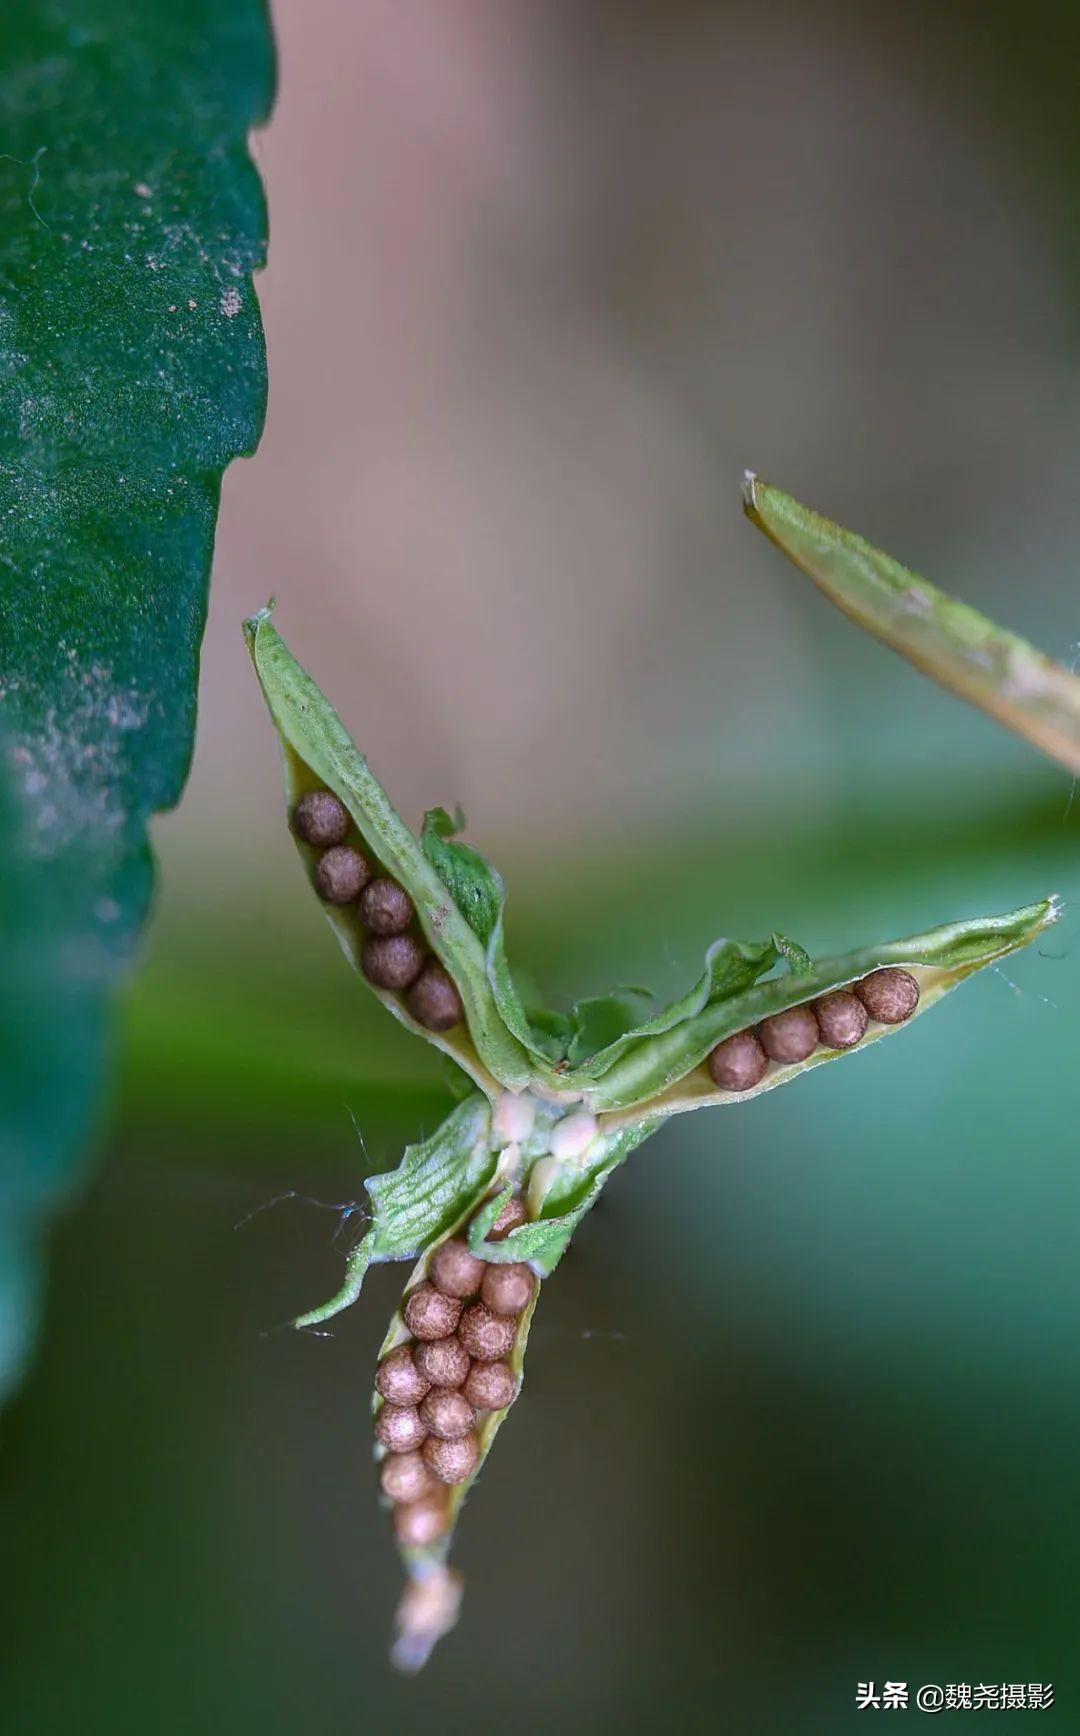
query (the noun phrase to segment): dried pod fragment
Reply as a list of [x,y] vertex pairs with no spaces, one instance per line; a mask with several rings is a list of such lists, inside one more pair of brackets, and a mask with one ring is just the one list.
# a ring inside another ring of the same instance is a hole
[[466,1308],[461,1318],[458,1336],[470,1356],[479,1361],[492,1361],[504,1358],[513,1346],[516,1329],[516,1320],[507,1316],[496,1314],[482,1303],[475,1303]]
[[359,915],[365,927],[374,935],[383,936],[401,933],[408,927],[414,916],[413,902],[403,887],[396,881],[387,877],[376,877],[365,886],[359,900]]
[[375,1419],[375,1430],[378,1440],[392,1452],[407,1452],[419,1447],[426,1437],[427,1430],[415,1406],[400,1406],[386,1402],[379,1411]]
[[293,811],[293,824],[296,834],[308,844],[320,848],[325,848],[342,843],[347,835],[350,823],[348,811],[338,797],[328,789],[311,790],[299,799]]
[[444,1242],[435,1250],[428,1267],[430,1280],[447,1295],[462,1299],[477,1295],[484,1276],[485,1262],[472,1254],[465,1239],[455,1237]]
[[316,890],[324,901],[335,904],[347,904],[356,899],[369,878],[370,870],[368,863],[358,850],[346,845],[336,845],[324,851],[315,864],[313,878]]
[[766,1053],[772,1060],[784,1064],[793,1064],[807,1059],[819,1042],[818,1026],[811,1007],[804,1003],[769,1017],[762,1021],[757,1034]]
[[421,1419],[431,1435],[445,1441],[457,1441],[471,1433],[476,1421],[475,1411],[469,1402],[460,1392],[436,1387],[427,1395],[420,1408]]
[[470,1370],[462,1389],[465,1398],[476,1410],[500,1410],[506,1408],[516,1396],[517,1384],[513,1371],[508,1363],[500,1361],[475,1363]]
[[493,1242],[504,1240],[512,1231],[528,1222],[528,1213],[524,1200],[520,1196],[512,1195],[500,1210],[487,1234],[486,1239]]
[[490,1264],[484,1275],[481,1293],[483,1302],[497,1315],[516,1316],[529,1302],[535,1286],[535,1277],[528,1265],[522,1263]]
[[404,1306],[403,1317],[406,1325],[416,1338],[429,1341],[447,1338],[456,1331],[461,1316],[462,1302],[446,1295],[432,1284],[424,1281],[411,1293]]
[[408,1345],[400,1345],[387,1356],[380,1365],[375,1375],[375,1386],[380,1395],[391,1404],[402,1406],[417,1405],[430,1389],[431,1379],[421,1372],[414,1358],[412,1348]]
[[767,1070],[768,1058],[757,1035],[751,1029],[736,1033],[716,1046],[708,1057],[708,1070],[715,1084],[722,1089],[735,1092],[750,1090],[760,1082]]
[[439,1388],[460,1388],[469,1373],[470,1357],[456,1336],[418,1344],[415,1353],[416,1367],[432,1386]]
[[414,1501],[397,1506],[394,1511],[394,1526],[399,1541],[405,1548],[423,1548],[435,1542],[447,1528],[449,1514],[445,1491],[435,1490]]
[[450,1030],[460,1022],[463,1016],[463,1008],[460,996],[454,982],[441,964],[430,957],[408,991],[407,1002],[409,1010],[415,1020],[427,1029],[438,1031]]
[[469,1434],[459,1440],[447,1441],[431,1435],[424,1443],[424,1459],[428,1467],[441,1482],[452,1485],[466,1481],[475,1468],[479,1458],[479,1444],[475,1434]]
[[365,976],[376,986],[392,990],[404,990],[417,978],[424,963],[424,953],[418,941],[410,934],[368,937],[364,942],[361,953],[361,966]]
[[830,991],[812,1003],[819,1030],[821,1042],[830,1048],[843,1050],[855,1046],[865,1034],[868,1022],[867,1010],[856,995],[846,990]]
[[882,967],[854,985],[854,991],[873,1020],[886,1024],[900,1024],[911,1016],[918,1004],[920,993],[916,979],[907,971],[894,967]]
[[380,1466],[380,1482],[383,1492],[394,1502],[411,1502],[432,1491],[435,1482],[419,1450],[404,1452],[390,1452]]

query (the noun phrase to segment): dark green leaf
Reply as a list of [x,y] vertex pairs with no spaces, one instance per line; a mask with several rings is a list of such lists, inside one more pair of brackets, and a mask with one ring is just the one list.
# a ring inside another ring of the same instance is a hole
[[[0,1136],[4,1157],[0,1215],[34,1226],[50,1197],[69,1185],[100,1095],[107,999],[145,915],[151,888],[147,819],[178,801],[191,755],[198,653],[221,475],[230,458],[256,445],[267,391],[262,334],[251,278],[265,249],[264,197],[247,152],[247,133],[268,111],[273,56],[260,0],[76,0],[72,5],[20,0],[0,20],[0,521],[4,526],[0,604],[0,746],[14,819],[0,833],[0,880],[22,913],[4,923],[0,1018],[10,1030]],[[19,1331],[3,1327],[11,1357]]]

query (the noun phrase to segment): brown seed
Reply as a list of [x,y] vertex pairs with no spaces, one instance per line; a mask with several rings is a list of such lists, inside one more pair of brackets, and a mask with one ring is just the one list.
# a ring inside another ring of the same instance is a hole
[[364,974],[372,983],[385,989],[404,990],[415,980],[422,967],[424,956],[420,943],[410,934],[397,935],[369,937],[364,941],[361,954],[361,964]]
[[472,1366],[462,1389],[463,1395],[476,1410],[499,1410],[508,1406],[514,1399],[516,1392],[516,1380],[510,1365],[504,1361],[491,1362],[478,1362]]
[[533,1293],[535,1280],[531,1269],[524,1263],[491,1264],[485,1273],[481,1292],[483,1301],[497,1315],[517,1315],[528,1303]]
[[437,1490],[414,1501],[397,1506],[394,1511],[394,1523],[397,1536],[404,1547],[424,1547],[436,1541],[446,1528],[449,1517],[445,1491]]
[[380,1481],[383,1492],[394,1502],[412,1502],[432,1490],[433,1484],[432,1476],[419,1450],[406,1452],[392,1452],[384,1459],[380,1468]]
[[407,1002],[409,1010],[415,1020],[426,1028],[437,1031],[449,1030],[462,1021],[463,1008],[460,996],[450,976],[437,961],[430,958],[408,991]]
[[420,1446],[428,1433],[416,1407],[384,1403],[375,1417],[375,1432],[380,1442],[392,1452],[407,1452]]
[[854,992],[862,1002],[871,1018],[881,1023],[896,1024],[903,1022],[913,1013],[919,1002],[920,992],[916,979],[904,969],[885,967],[875,971],[854,986]]
[[425,1463],[440,1481],[447,1484],[457,1484],[466,1480],[475,1468],[479,1457],[479,1444],[475,1434],[469,1434],[459,1440],[449,1441],[430,1435],[423,1448]]
[[487,1234],[487,1239],[493,1242],[503,1240],[514,1230],[528,1221],[528,1213],[524,1200],[519,1196],[511,1196],[507,1202],[501,1209]]
[[819,1034],[816,1019],[809,1004],[805,1003],[764,1019],[758,1029],[758,1035],[766,1054],[773,1060],[786,1065],[806,1060],[818,1044]]
[[462,1439],[472,1431],[476,1421],[475,1410],[459,1391],[436,1388],[428,1394],[420,1408],[421,1419],[431,1434],[442,1440],[453,1441]]
[[458,1336],[470,1356],[480,1361],[489,1361],[504,1358],[512,1347],[516,1331],[516,1322],[512,1318],[494,1313],[482,1303],[475,1303],[466,1308],[461,1318]]
[[708,1057],[708,1069],[715,1084],[722,1089],[736,1092],[749,1090],[761,1081],[767,1069],[767,1057],[758,1036],[750,1029],[734,1034],[716,1046]]
[[425,1376],[432,1386],[439,1388],[459,1388],[469,1372],[470,1358],[457,1337],[447,1337],[442,1339],[419,1344],[416,1349],[415,1358],[417,1368]]
[[444,1242],[436,1249],[429,1264],[429,1276],[438,1289],[450,1296],[463,1299],[478,1294],[485,1270],[485,1262],[473,1255],[464,1239],[457,1236]]
[[856,1045],[865,1033],[868,1021],[867,1010],[855,995],[845,990],[837,990],[826,994],[813,1002],[813,1009],[818,1025],[822,1043],[831,1048],[846,1049]]
[[382,1397],[392,1404],[402,1406],[417,1405],[429,1390],[432,1383],[430,1377],[422,1373],[414,1359],[413,1349],[404,1343],[391,1352],[380,1365],[375,1375],[375,1387]]
[[335,904],[346,904],[356,899],[370,876],[369,864],[359,851],[347,845],[337,845],[323,852],[315,864],[313,879],[317,892],[325,901]]
[[414,914],[414,906],[408,894],[397,882],[387,877],[378,877],[370,881],[364,889],[359,901],[359,912],[361,920],[367,929],[375,935],[383,936],[401,933],[409,926]]
[[403,1317],[406,1325],[416,1338],[427,1341],[433,1341],[451,1336],[457,1330],[462,1308],[461,1301],[446,1295],[428,1282],[420,1284],[407,1299],[403,1311]]
[[297,803],[293,812],[293,826],[298,836],[310,845],[323,848],[342,843],[349,829],[348,811],[338,797],[327,788],[307,792]]

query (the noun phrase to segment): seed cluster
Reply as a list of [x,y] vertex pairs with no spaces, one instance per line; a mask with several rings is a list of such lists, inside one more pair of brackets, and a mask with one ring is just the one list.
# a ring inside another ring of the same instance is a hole
[[375,986],[405,994],[407,1008],[416,1022],[433,1031],[449,1031],[463,1019],[463,1007],[455,984],[438,960],[426,950],[415,930],[415,908],[407,891],[392,878],[377,873],[361,850],[346,841],[352,824],[346,807],[332,791],[320,788],[303,795],[293,809],[293,827],[299,838],[320,851],[312,875],[318,895],[329,904],[354,907],[365,932],[360,961],[364,973]]
[[[537,1278],[525,1263],[488,1263],[473,1254],[463,1236],[440,1243],[428,1263],[426,1278],[407,1297],[402,1316],[412,1338],[390,1352],[377,1369],[374,1385],[384,1401],[375,1419],[375,1435],[386,1451],[379,1470],[382,1490],[394,1504],[394,1524],[400,1541],[408,1547],[423,1547],[436,1541],[449,1523],[449,1488],[466,1480],[474,1471],[481,1453],[477,1429],[479,1413],[505,1409],[516,1396],[516,1379],[508,1361],[522,1313],[532,1298]],[[489,1240],[499,1241],[528,1219],[523,1199],[513,1195],[488,1232]]]
[[911,973],[891,966],[876,970],[847,989],[833,991],[764,1019],[756,1028],[739,1031],[716,1046],[708,1057],[708,1070],[715,1084],[723,1090],[740,1093],[751,1089],[763,1079],[770,1060],[785,1065],[806,1060],[820,1043],[835,1049],[850,1049],[862,1039],[871,1020],[885,1024],[900,1024],[911,1016],[919,1002],[919,987]]

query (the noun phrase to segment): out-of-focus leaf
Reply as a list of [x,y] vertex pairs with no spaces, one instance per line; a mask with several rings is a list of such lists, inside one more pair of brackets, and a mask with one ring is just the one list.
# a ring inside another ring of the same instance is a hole
[[915,574],[859,536],[840,527],[749,473],[744,494],[746,514],[842,611],[927,674],[1032,743],[1075,775],[1080,774],[1080,679],[1055,660]]
[[9,1374],[18,1363],[31,1315],[20,1279],[48,1204],[71,1185],[99,1097],[109,989],[131,952],[151,894],[148,817],[178,801],[191,755],[198,653],[222,469],[235,454],[252,451],[261,429],[266,390],[263,339],[250,273],[264,260],[265,214],[261,188],[247,152],[246,134],[268,111],[273,57],[261,0],[76,0],[68,6],[21,0],[0,19],[0,494],[0,741],[9,812],[0,832],[0,887],[5,901],[0,968],[0,1022],[5,1032],[0,1122],[1,1285],[12,1308],[0,1328]]

